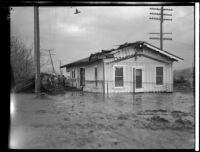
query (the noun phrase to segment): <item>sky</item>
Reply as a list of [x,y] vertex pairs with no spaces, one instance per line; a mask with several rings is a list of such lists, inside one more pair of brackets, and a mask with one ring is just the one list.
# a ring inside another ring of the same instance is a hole
[[[59,61],[61,61],[62,65],[87,57],[92,53],[98,52],[102,50],[113,49],[126,42],[145,41],[160,48],[160,44],[159,40],[150,40],[149,37],[151,32],[160,32],[160,22],[157,20],[152,20],[148,19],[153,15],[148,14],[151,12],[160,13],[155,10],[150,10],[150,6],[119,6],[113,7],[114,6],[78,7],[65,7],[39,7],[40,44],[41,50],[45,50],[52,49],[53,56],[52,56],[55,68],[59,71]],[[192,67],[194,63],[194,6],[165,6],[165,8],[170,8],[174,11],[164,11],[164,13],[172,14],[172,16],[166,16],[166,18],[172,18],[172,21],[164,21],[163,26],[163,32],[172,32],[172,35],[165,35],[165,37],[172,37],[172,41],[167,40],[163,42],[163,49],[184,59],[182,62],[174,62],[174,70]],[[11,14],[11,36],[14,36],[20,39],[28,47],[34,47],[34,24],[33,7],[13,7]],[[74,14],[76,8],[82,13]],[[49,58],[47,55],[43,58]],[[157,8],[158,6],[151,6]]]

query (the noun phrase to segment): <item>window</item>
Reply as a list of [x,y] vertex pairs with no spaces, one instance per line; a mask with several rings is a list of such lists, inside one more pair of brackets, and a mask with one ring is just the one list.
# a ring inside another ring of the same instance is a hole
[[156,85],[163,85],[163,67],[156,67]]
[[95,85],[97,86],[98,85],[97,78],[97,68],[95,68]]
[[72,78],[75,78],[75,71],[73,69],[72,74]]
[[115,67],[115,87],[123,87],[123,67]]

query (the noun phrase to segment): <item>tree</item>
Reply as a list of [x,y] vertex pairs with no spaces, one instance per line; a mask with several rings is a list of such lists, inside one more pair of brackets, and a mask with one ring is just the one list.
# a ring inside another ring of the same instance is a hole
[[12,36],[11,39],[11,57],[10,55],[11,60],[11,64],[14,76],[14,78],[16,83],[20,81],[21,80],[27,79],[33,76],[34,74],[34,59],[32,53],[33,48],[27,48],[27,46],[25,46],[25,44],[16,37]]
[[[12,36],[11,39],[11,52],[10,56],[11,60],[11,65],[14,77],[15,83],[17,83],[20,81],[22,81],[33,77],[35,72],[34,69],[35,69],[34,62],[34,55],[33,48],[29,48],[18,38],[14,36]],[[41,49],[40,54],[40,64],[41,72],[48,72],[50,73],[51,66],[49,62],[49,56],[44,49]]]

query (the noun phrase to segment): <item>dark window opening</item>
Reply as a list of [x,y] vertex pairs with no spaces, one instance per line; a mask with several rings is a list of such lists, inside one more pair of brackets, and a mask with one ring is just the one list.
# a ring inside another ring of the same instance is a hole
[[124,83],[123,85],[124,82],[123,81],[123,67],[115,67],[115,87],[123,87]]
[[142,88],[142,69],[136,69],[136,88]]
[[163,85],[163,67],[156,67],[156,85]]

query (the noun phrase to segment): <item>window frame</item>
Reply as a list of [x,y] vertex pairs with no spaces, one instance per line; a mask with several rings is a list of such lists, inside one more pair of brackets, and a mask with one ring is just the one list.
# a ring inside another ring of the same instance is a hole
[[[163,86],[165,82],[165,66],[163,65],[156,65],[155,68],[155,85],[158,86]],[[162,80],[163,83],[161,84],[157,84],[157,67],[162,67],[163,69],[163,78],[162,76],[163,80],[162,78],[163,82]]]
[[[113,65],[113,74],[114,84],[114,88],[124,88],[124,87],[125,83],[124,85],[125,75],[125,65]],[[115,79],[115,69],[119,67],[122,68],[123,68],[123,86],[116,86]]]

